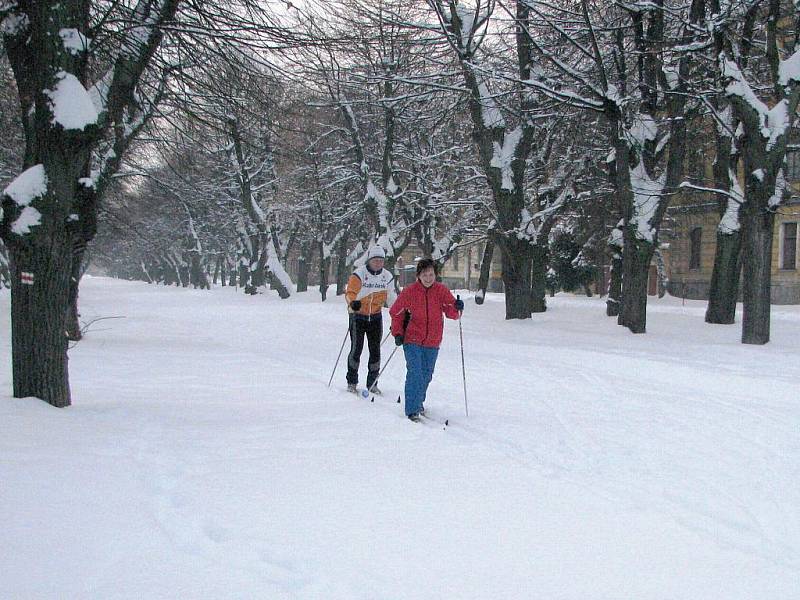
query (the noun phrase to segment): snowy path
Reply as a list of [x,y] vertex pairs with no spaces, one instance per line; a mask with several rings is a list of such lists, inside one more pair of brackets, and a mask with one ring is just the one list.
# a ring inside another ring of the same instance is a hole
[[504,322],[501,297],[490,297],[482,308],[468,301],[464,324],[471,415],[464,418],[457,324],[449,321],[428,403],[435,417],[451,419],[448,429],[410,424],[395,401],[403,386],[404,362],[399,351],[380,383],[386,394],[372,403],[342,392],[345,372],[341,366],[331,390],[325,387],[347,324],[340,298],[321,304],[313,291],[284,302],[270,296],[248,297],[225,288],[206,293],[89,277],[82,290],[82,318],[125,316],[102,322],[69,354],[75,406],[59,411],[37,401],[10,399],[8,292],[0,294],[0,598],[530,599],[598,600],[615,599],[791,600],[800,597],[800,360],[800,307],[775,307],[772,344],[759,348],[739,345],[739,328],[704,325],[702,303],[663,299],[650,306],[647,336],[633,336],[604,317],[601,300],[562,295],[550,301],[550,311],[527,322]]

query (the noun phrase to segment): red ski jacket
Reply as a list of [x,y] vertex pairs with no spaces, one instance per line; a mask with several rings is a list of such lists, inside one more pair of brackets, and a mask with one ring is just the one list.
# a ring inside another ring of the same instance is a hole
[[[409,343],[437,349],[441,344],[443,329],[443,314],[451,319],[457,320],[461,314],[454,307],[455,299],[449,289],[440,282],[436,282],[429,288],[425,288],[421,282],[417,281],[403,289],[397,299],[392,305],[389,311],[392,319],[391,332],[393,336],[404,335],[404,343]],[[407,329],[403,333],[403,324],[405,311],[409,311],[411,316]]]

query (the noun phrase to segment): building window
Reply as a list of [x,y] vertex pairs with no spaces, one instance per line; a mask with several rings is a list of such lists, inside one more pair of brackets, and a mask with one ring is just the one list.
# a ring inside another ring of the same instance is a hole
[[698,270],[701,266],[701,252],[702,228],[698,227],[691,230],[689,238],[690,238],[690,249],[689,270]]
[[800,150],[796,149],[788,149],[786,155],[786,167],[787,165],[786,179],[791,182],[795,182],[800,181]]
[[797,242],[797,222],[791,223],[782,223],[781,253],[781,269],[790,270],[796,270]]

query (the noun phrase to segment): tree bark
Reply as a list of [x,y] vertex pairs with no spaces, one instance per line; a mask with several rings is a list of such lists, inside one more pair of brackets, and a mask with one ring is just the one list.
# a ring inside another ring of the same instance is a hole
[[771,282],[771,260],[774,219],[774,213],[759,206],[754,197],[757,192],[751,189],[748,193],[748,201],[742,206],[743,218],[742,245],[746,250],[742,257],[742,289],[743,301],[742,342],[748,344],[767,344],[770,339]]
[[739,289],[739,284],[741,269],[741,235],[739,231],[727,234],[717,231],[715,256],[709,294],[709,299],[705,316],[705,322],[715,324],[733,324],[735,320],[735,315]]
[[491,272],[491,267],[494,251],[494,242],[490,235],[487,239],[481,262],[477,293],[475,299],[476,304],[481,305],[485,302],[485,295],[487,291]]
[[202,289],[210,289],[210,285],[204,268],[201,262],[201,257],[199,252],[192,251],[189,253],[190,257],[190,282],[192,287]]
[[349,276],[347,261],[348,254],[347,249],[347,239],[343,237],[338,246],[337,260],[336,279],[336,295],[339,296],[345,293],[347,281]]
[[608,292],[608,297],[606,301],[606,314],[610,317],[616,317],[620,315],[623,300],[622,289],[622,256],[615,252],[611,259],[610,274],[610,278]]
[[[11,305],[13,394],[16,398],[37,397],[56,407],[65,407],[71,405],[71,399],[68,376],[67,338],[65,334],[66,312],[69,296],[72,254],[70,240],[63,234],[51,237],[49,245],[9,245],[9,254],[12,277]],[[23,284],[22,273],[33,274],[33,285]]]
[[500,243],[502,254],[502,277],[504,285],[506,313],[506,319],[531,319],[532,301],[531,295],[532,283],[531,279],[533,254],[533,248],[527,240],[519,240],[515,238],[505,238]]
[[222,264],[222,259],[221,255],[218,255],[215,260],[214,270],[213,272],[212,279],[213,285],[217,285],[221,273],[222,277],[222,283],[224,287],[224,272],[221,268]]
[[[741,247],[741,230],[730,231],[731,227],[726,226],[725,230],[717,229],[715,256],[709,292],[709,298],[705,318],[706,322],[714,324],[734,324],[736,306],[739,293],[739,284],[741,269],[740,251]],[[738,122],[731,116],[725,128],[717,125],[715,139],[716,156],[713,166],[715,189],[730,191],[732,187],[732,177],[736,177],[737,158],[732,155],[733,143],[731,132],[737,129]],[[727,195],[717,194],[718,209],[721,225],[730,204],[734,199]]]
[[531,313],[540,313],[546,311],[546,288],[547,256],[548,250],[546,246],[533,246],[532,251],[531,290]]
[[622,280],[622,293],[623,301],[617,323],[624,326],[634,333],[646,333],[646,314],[648,283],[650,264],[655,247],[650,243],[642,240],[635,239],[626,227],[625,238],[625,246],[622,259],[624,276]]
[[83,338],[79,322],[78,299],[80,281],[83,274],[83,262],[85,254],[85,245],[73,254],[69,284],[68,301],[67,311],[65,321],[65,329],[66,335],[69,341],[79,341]]
[[229,286],[234,288],[237,287],[237,270],[235,267],[235,265],[231,265],[229,272]]
[[331,259],[330,255],[326,256],[325,254],[323,241],[318,243],[319,257],[319,289],[322,301],[324,302],[327,298],[327,292],[329,285],[329,274]]
[[9,268],[8,255],[2,240],[0,240],[0,289],[5,288],[11,288],[11,276]]
[[306,292],[308,289],[308,284],[310,268],[310,263],[308,253],[308,248],[307,244],[301,244],[301,253],[299,259],[299,264],[297,282],[297,293]]

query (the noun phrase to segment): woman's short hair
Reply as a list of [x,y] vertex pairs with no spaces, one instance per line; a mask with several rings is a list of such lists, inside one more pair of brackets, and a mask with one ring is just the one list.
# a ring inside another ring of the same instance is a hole
[[418,261],[416,267],[416,274],[418,278],[421,274],[421,273],[429,268],[433,268],[435,275],[438,275],[438,265],[433,259],[425,258]]

